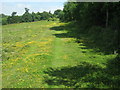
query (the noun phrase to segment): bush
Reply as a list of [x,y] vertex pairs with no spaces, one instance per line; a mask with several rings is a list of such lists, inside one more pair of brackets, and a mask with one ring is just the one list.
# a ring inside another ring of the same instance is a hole
[[2,25],[4,25],[9,24],[7,22],[7,18],[2,18]]

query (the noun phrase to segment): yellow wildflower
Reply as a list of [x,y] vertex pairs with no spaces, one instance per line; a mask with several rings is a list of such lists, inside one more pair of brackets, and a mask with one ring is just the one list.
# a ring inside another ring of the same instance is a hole
[[25,71],[28,72],[28,69],[26,67]]
[[36,41],[30,41],[32,42],[28,42],[28,44],[31,44],[35,42]]

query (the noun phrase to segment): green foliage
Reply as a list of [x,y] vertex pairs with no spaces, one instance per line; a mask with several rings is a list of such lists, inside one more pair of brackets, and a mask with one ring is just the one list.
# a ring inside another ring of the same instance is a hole
[[49,18],[48,21],[57,21],[59,19],[57,18]]
[[5,18],[2,18],[2,25],[4,25],[8,24],[7,19],[7,17],[3,17]]
[[54,11],[54,17],[59,18],[60,21],[64,21],[64,12],[62,10],[58,9]]
[[47,12],[43,11],[45,12],[41,13],[41,20],[48,20],[51,16],[51,14]]
[[25,8],[25,12],[22,16],[22,22],[32,22],[32,16],[29,12],[29,9],[27,8]]
[[70,21],[74,20],[76,15],[74,15],[76,7],[76,3],[72,2],[67,2],[64,6],[63,12],[65,13],[64,16],[65,21]]
[[16,12],[12,12],[11,16],[13,17],[14,16],[18,13]]
[[21,21],[21,16],[8,16],[7,20],[8,24],[16,23],[20,23]]
[[36,14],[33,12],[32,13],[32,21],[39,21],[40,19],[40,15]]
[[3,23],[2,22],[3,25],[15,23],[27,22],[31,22],[43,20],[49,20],[49,18],[52,18],[52,21],[55,21],[56,19],[56,18],[50,11],[48,12],[45,11],[41,13],[40,12],[34,13],[35,12],[29,13],[29,9],[27,8],[25,8],[25,13],[21,16],[17,16],[17,14],[16,16],[17,12],[12,12],[11,16],[7,16],[6,18],[6,15],[2,14],[1,15]]
[[54,15],[59,15],[59,13],[63,10],[58,9],[54,11]]
[[59,17],[57,17],[61,20],[59,21],[62,21],[64,20],[64,12],[62,10],[59,14]]
[[54,11],[54,13],[55,17],[59,18],[59,16],[62,11],[63,10],[58,9]]
[[[93,41],[93,44],[97,45],[104,48],[108,53],[109,53],[113,52],[111,53],[118,52],[116,53],[120,54],[119,50],[120,48],[120,40],[119,36],[120,32],[119,33],[120,26],[120,22],[119,24],[120,18],[120,2],[101,2],[103,3],[95,2],[84,3],[82,2],[67,2],[64,6],[63,12],[64,12],[63,16],[64,18],[60,21],[73,21],[77,22],[77,23],[81,29],[78,29],[84,31],[87,35],[87,32],[90,32],[90,40]],[[80,32],[82,31],[77,31]],[[105,43],[100,43],[103,42]],[[95,38],[97,39],[94,39]]]

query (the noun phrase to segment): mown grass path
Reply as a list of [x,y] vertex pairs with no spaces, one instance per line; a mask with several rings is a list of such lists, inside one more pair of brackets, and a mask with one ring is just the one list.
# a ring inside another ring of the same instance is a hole
[[[60,23],[57,21],[53,22],[53,21],[42,21],[38,22],[28,23],[17,24],[7,25],[3,26],[3,62],[2,66],[3,74],[2,72],[3,84],[3,88],[55,88],[75,87],[77,87],[77,82],[81,80],[81,78],[87,78],[86,74],[90,75],[89,74],[91,69],[89,71],[89,68],[85,68],[81,69],[80,67],[76,67],[81,63],[79,62],[88,62],[89,64],[93,64],[98,65],[102,69],[106,67],[103,63],[107,63],[106,62],[107,59],[114,58],[114,55],[100,55],[96,53],[90,52],[93,50],[84,48],[82,47],[86,47],[80,43],[79,44],[75,42],[76,38],[66,37],[67,31],[63,29],[62,30],[52,29],[50,28],[55,27],[62,25],[65,25],[65,23]],[[92,84],[80,81],[82,82],[81,87],[86,87]],[[88,71],[89,72],[85,72],[83,71]],[[63,34],[65,34],[64,36],[63,38]],[[101,82],[100,85],[102,85]]]

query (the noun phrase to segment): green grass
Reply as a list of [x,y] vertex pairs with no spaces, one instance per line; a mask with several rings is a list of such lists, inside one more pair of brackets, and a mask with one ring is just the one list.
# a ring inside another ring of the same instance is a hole
[[[2,65],[2,79],[3,79],[2,83],[2,87],[5,88],[72,88],[77,88],[81,87],[88,88],[95,87],[99,88],[104,87],[119,87],[118,83],[117,83],[120,79],[118,74],[117,73],[118,71],[115,72],[114,68],[116,64],[117,63],[110,63],[111,60],[115,58],[116,55],[106,55],[95,52],[94,51],[93,49],[88,49],[82,42],[80,43],[76,43],[76,38],[74,37],[70,37],[71,35],[75,33],[69,34],[68,32],[65,28],[61,28],[62,25],[66,25],[66,23],[60,23],[57,21],[38,21],[40,22],[25,23],[6,25],[3,26],[3,49],[2,60],[3,58]],[[61,27],[59,28],[53,28],[55,27]],[[72,29],[69,26],[68,29]]]

